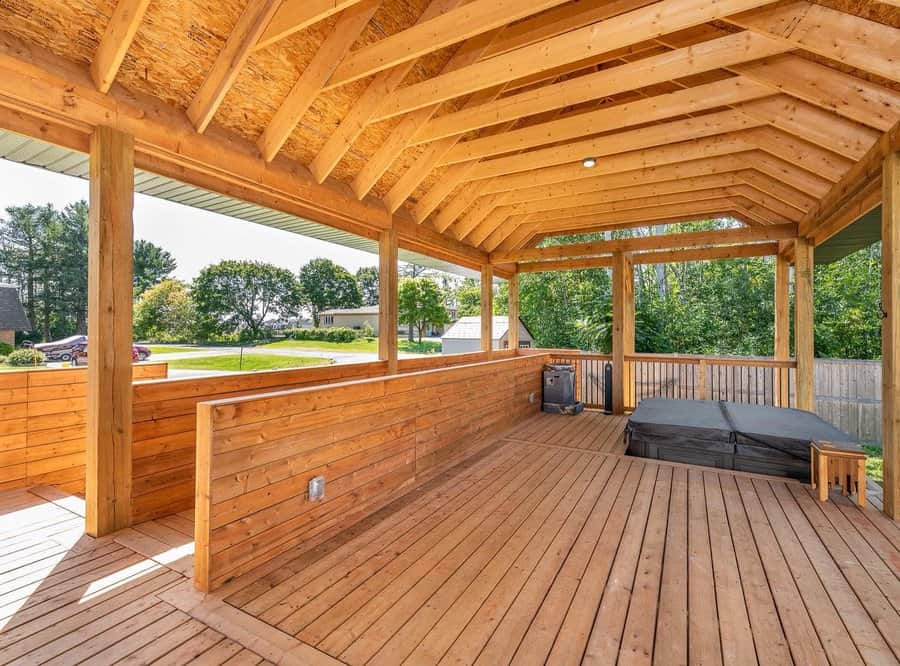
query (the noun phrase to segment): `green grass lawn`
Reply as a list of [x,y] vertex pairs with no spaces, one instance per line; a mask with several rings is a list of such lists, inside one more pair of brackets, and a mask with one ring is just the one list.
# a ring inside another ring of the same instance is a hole
[[[348,343],[338,343],[325,341],[288,339],[259,346],[260,349],[273,348],[310,349],[332,351],[359,352],[367,352],[376,353],[378,349],[378,343],[377,338],[361,338]],[[411,342],[403,337],[398,343],[399,352],[420,353],[439,353],[441,349],[441,343],[433,341],[423,341],[420,346],[419,341]]]
[[299,357],[283,355],[269,354],[245,353],[241,364],[241,354],[230,354],[215,356],[172,360],[168,362],[170,369],[201,370],[235,371],[271,370],[293,368],[329,364],[333,362],[329,359],[310,357]]
[[148,345],[147,346],[151,351],[151,353],[155,355],[159,354],[180,353],[185,353],[203,351],[203,350],[196,347],[182,346],[170,346]]
[[883,483],[883,455],[881,447],[870,445],[864,445],[863,447],[868,456],[867,461],[867,475],[878,482],[879,484]]

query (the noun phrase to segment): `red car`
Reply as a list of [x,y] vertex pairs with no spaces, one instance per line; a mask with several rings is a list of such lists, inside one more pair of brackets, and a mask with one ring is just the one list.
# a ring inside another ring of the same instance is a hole
[[[86,365],[88,356],[86,343],[77,346],[73,351],[72,356],[73,365]],[[145,361],[151,356],[151,349],[141,345],[132,345],[132,362],[138,362]]]

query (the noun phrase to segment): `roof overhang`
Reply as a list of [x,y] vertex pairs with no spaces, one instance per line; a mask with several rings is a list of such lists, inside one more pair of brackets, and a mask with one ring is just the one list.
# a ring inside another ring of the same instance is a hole
[[[377,255],[379,250],[377,241],[339,229],[214,192],[142,170],[135,170],[135,192],[195,208],[270,227]],[[0,158],[62,174],[85,179],[89,178],[89,156],[85,153],[7,131],[0,130]],[[480,278],[480,272],[401,248],[398,253],[401,261],[469,278]]]

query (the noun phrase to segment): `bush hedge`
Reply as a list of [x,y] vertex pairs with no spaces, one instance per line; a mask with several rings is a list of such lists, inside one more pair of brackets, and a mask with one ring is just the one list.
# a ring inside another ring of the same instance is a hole
[[290,337],[297,340],[309,340],[324,341],[338,343],[346,343],[354,341],[358,336],[358,332],[350,328],[342,327],[336,328],[325,328],[295,329],[290,332]]
[[45,355],[40,351],[33,349],[18,349],[7,356],[7,363],[12,366],[25,367],[39,365],[43,364],[45,360]]
[[8,343],[0,342],[0,356],[7,356],[14,351],[14,346]]

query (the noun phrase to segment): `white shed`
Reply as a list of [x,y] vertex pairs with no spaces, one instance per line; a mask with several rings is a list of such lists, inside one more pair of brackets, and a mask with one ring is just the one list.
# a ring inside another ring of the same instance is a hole
[[[441,338],[443,354],[450,354],[476,352],[480,350],[481,320],[480,316],[462,317],[447,330]],[[509,318],[505,316],[493,316],[493,332],[492,349],[508,349],[508,338]],[[533,337],[523,322],[519,319],[519,348],[531,348],[533,344]]]

